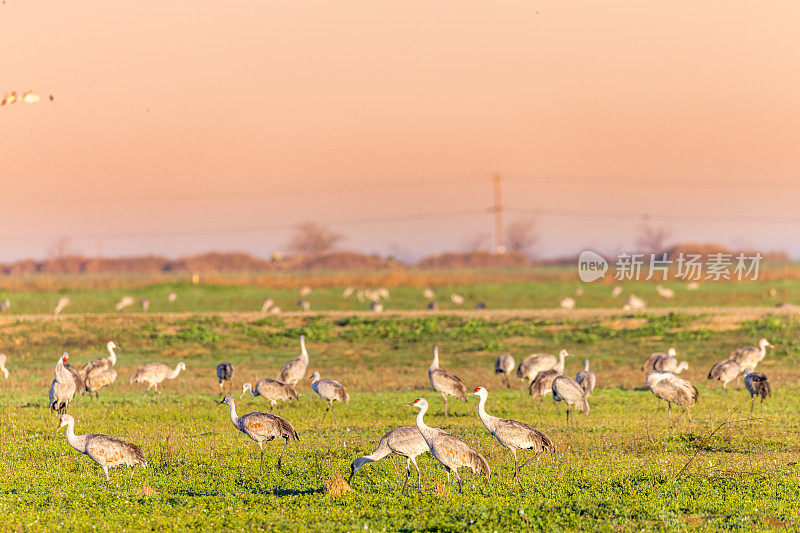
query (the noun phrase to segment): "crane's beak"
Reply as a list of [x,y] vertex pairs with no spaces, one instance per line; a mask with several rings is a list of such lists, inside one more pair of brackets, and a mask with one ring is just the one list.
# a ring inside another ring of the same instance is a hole
[[225,404],[224,400],[221,401],[215,403],[218,405]]
[[407,404],[403,404],[400,406],[409,407],[416,407],[414,403],[411,403]]

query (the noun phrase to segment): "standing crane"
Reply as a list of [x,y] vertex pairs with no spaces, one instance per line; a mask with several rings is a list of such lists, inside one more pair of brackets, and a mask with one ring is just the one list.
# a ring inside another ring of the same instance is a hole
[[9,372],[7,368],[6,367],[7,357],[5,353],[0,353],[0,370],[4,375],[5,379],[7,380],[9,376]]
[[722,384],[722,389],[723,393],[727,394],[727,384],[736,379],[744,373],[744,370],[738,362],[728,359],[726,359],[715,364],[710,370],[706,379],[720,381]]
[[596,385],[596,377],[594,373],[589,370],[589,360],[584,358],[584,369],[576,374],[575,380],[581,387],[588,399]]
[[515,370],[516,364],[514,358],[509,354],[503,354],[496,359],[494,364],[495,374],[502,374],[507,387],[510,388],[509,375]]
[[130,379],[130,383],[149,383],[145,393],[145,397],[150,388],[155,387],[158,400],[160,397],[160,392],[157,386],[167,379],[176,379],[182,370],[186,370],[186,366],[184,362],[179,362],[176,366],[174,370],[164,363],[158,362],[153,362],[145,365],[139,368]]
[[102,369],[108,369],[115,366],[117,359],[116,353],[114,351],[117,347],[114,341],[109,341],[106,346],[109,356],[97,358],[84,365],[80,371],[82,377],[85,381],[90,376],[92,372]]
[[234,427],[259,444],[261,459],[261,470],[263,470],[263,462],[264,456],[263,443],[279,438],[284,438],[285,442],[280,456],[277,463],[278,468],[281,469],[282,459],[288,442],[299,440],[298,434],[291,423],[279,416],[270,413],[254,412],[238,417],[236,413],[234,400],[230,396],[226,396],[218,405],[229,405],[231,421]]
[[556,377],[552,384],[552,392],[554,401],[564,401],[567,406],[567,422],[569,425],[571,409],[576,409],[580,411],[585,415],[590,414],[590,407],[583,390],[579,384],[573,379],[569,377],[561,375]]
[[51,410],[56,411],[61,415],[66,413],[70,402],[74,396],[76,389],[76,385],[71,373],[65,366],[69,359],[68,353],[64,352],[55,366],[55,378],[51,384],[49,395],[49,405]]
[[[328,402],[328,407],[323,418],[323,422],[328,412],[333,409],[333,402],[337,401],[341,403],[349,403],[349,395],[347,390],[340,382],[330,379],[320,379],[320,373],[315,371],[309,379],[312,381],[312,388],[317,395]],[[335,410],[332,415],[335,421]]]
[[562,349],[559,353],[558,358],[551,354],[538,353],[530,355],[523,360],[518,367],[516,375],[520,379],[529,381],[533,381],[538,373],[547,370],[556,370],[559,374],[563,373],[565,364],[565,357],[572,355],[566,349]]
[[666,371],[678,374],[689,368],[689,364],[685,361],[678,363],[676,350],[671,346],[666,353],[654,353],[650,354],[643,364],[641,369],[647,374],[656,371]]
[[544,397],[548,394],[552,394],[552,384],[556,377],[561,374],[555,370],[546,370],[548,371],[539,372],[534,380],[530,383],[529,392],[533,401],[539,398],[539,407],[540,415],[542,412],[542,406]]
[[767,397],[771,396],[771,389],[766,374],[755,372],[749,368],[745,370],[744,384],[751,397],[750,414],[752,418],[753,403],[756,396],[760,397],[760,410],[763,414],[763,402]]
[[294,387],[305,375],[309,362],[309,356],[306,347],[304,335],[300,335],[301,355],[287,362],[281,369],[277,380],[283,383]]
[[428,371],[429,378],[432,388],[443,395],[445,407],[445,417],[448,417],[447,395],[453,396],[465,402],[468,401],[467,391],[462,381],[458,377],[446,370],[439,368],[439,363],[438,346],[434,346],[433,350],[434,352],[433,359]]
[[257,381],[254,388],[251,383],[244,383],[242,389],[241,399],[248,390],[252,396],[261,396],[271,402],[270,412],[277,407],[280,412],[280,407],[278,401],[298,400],[298,396],[293,386],[287,385],[276,380],[267,378]]
[[757,365],[766,355],[766,348],[775,348],[766,338],[761,338],[758,343],[758,347],[752,346],[747,346],[735,349],[730,354],[729,359],[737,362],[744,368],[749,368],[755,370]]
[[64,367],[70,372],[75,383],[75,394],[81,395],[85,394],[86,390],[86,385],[80,372],[77,368],[73,366],[68,363],[64,363]]
[[[483,387],[477,387],[473,394],[480,397],[478,412],[480,418],[488,432],[494,436],[500,444],[508,449],[514,457],[515,469],[512,483],[516,482],[519,470],[535,458],[543,451],[555,452],[555,447],[550,437],[540,430],[529,425],[515,420],[504,419],[489,415],[485,410],[485,406],[488,396],[488,391]],[[535,455],[520,466],[518,461],[517,450],[531,449]]]
[[56,306],[54,310],[54,315],[59,315],[69,304],[70,306],[71,301],[69,297],[64,296],[59,299]]
[[697,389],[687,380],[666,371],[656,371],[649,374],[646,379],[646,384],[657,398],[668,402],[668,423],[671,418],[671,406],[673,403],[682,407],[683,411],[680,416],[685,412],[691,422],[691,416],[690,409],[697,401],[699,395]]
[[416,426],[426,442],[431,453],[446,469],[448,486],[450,482],[450,472],[454,473],[459,485],[459,492],[463,490],[461,479],[457,468],[465,467],[470,468],[474,474],[484,474],[488,483],[491,476],[491,469],[486,459],[466,442],[439,429],[428,426],[424,421],[424,416],[428,409],[428,402],[423,398],[417,398],[410,406],[417,407],[419,411],[416,417]]
[[86,389],[89,393],[91,398],[92,393],[94,393],[94,397],[99,400],[99,390],[108,386],[114,383],[119,375],[116,369],[109,367],[110,368],[102,368],[92,371],[87,378],[85,384]]
[[99,434],[75,435],[74,430],[74,418],[67,414],[60,416],[59,429],[66,426],[66,437],[69,445],[82,454],[86,455],[102,468],[106,479],[106,490],[109,491],[109,469],[117,466],[124,465],[131,468],[128,485],[129,490],[136,466],[147,468],[147,462],[144,454],[138,446],[110,436]]
[[216,374],[218,378],[219,382],[219,386],[221,393],[224,389],[224,385],[227,381],[230,389],[232,386],[232,379],[234,372],[234,368],[232,364],[227,362],[224,362],[217,365],[216,370]]
[[409,466],[413,464],[418,473],[418,487],[421,487],[421,473],[416,462],[416,457],[429,451],[427,443],[417,427],[398,427],[382,436],[375,451],[368,455],[357,457],[351,464],[351,473],[348,483],[350,483],[358,470],[366,463],[378,461],[393,453],[406,458],[406,475],[401,493],[405,493],[411,471]]

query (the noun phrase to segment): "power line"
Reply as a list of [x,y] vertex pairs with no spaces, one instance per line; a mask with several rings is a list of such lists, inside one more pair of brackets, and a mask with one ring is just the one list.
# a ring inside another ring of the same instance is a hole
[[745,216],[714,214],[674,214],[638,213],[611,211],[596,211],[559,209],[536,207],[525,208],[521,207],[505,207],[506,211],[527,215],[558,216],[580,218],[595,218],[633,220],[642,220],[645,216],[663,221],[676,222],[714,222],[750,224],[755,223],[795,224],[800,223],[800,217],[789,217],[762,215],[750,215]]

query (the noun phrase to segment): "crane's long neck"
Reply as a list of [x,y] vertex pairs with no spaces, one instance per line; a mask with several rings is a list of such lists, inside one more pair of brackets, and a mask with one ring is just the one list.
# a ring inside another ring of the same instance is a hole
[[484,425],[488,431],[493,432],[494,424],[496,418],[488,414],[485,409],[485,406],[488,396],[489,395],[483,394],[480,397],[478,410],[480,418]]
[[66,437],[69,445],[81,453],[85,453],[85,449],[87,437],[86,435],[77,436],[74,432],[74,422],[70,421],[67,426],[66,433]]
[[168,375],[168,379],[175,379],[179,375],[181,371],[181,367],[180,362],[173,371]]
[[235,404],[232,402],[228,404],[230,409],[230,416],[232,424],[238,429],[241,429],[239,421],[239,418],[236,413]]
[[69,379],[72,379],[71,374],[67,368],[64,365],[63,359],[56,364],[55,369],[55,374],[56,380],[62,383],[64,382],[68,382]]
[[432,362],[428,370],[432,370],[439,369],[439,362],[438,347],[434,347],[434,353]]
[[303,361],[307,364],[309,360],[309,356],[307,350],[304,338],[304,336],[301,336],[300,340],[301,350],[300,359]]
[[585,371],[589,371],[589,362],[588,360],[584,360],[584,369]]
[[111,362],[112,366],[115,366],[117,359],[116,353],[115,352],[111,344],[107,344],[107,349],[109,353],[109,361]]
[[559,361],[555,368],[559,373],[563,373],[565,366],[565,355],[563,351],[559,353]]
[[371,454],[359,457],[354,460],[352,464],[353,470],[356,471],[362,466],[367,463],[377,461],[389,455],[392,451],[383,439],[381,441],[377,449]]
[[0,365],[0,371],[2,371],[5,377],[5,379],[8,379],[9,375],[9,371],[7,369],[4,365]]
[[434,429],[426,425],[424,421],[424,416],[428,409],[426,405],[425,407],[421,407],[416,417],[416,425],[426,442],[430,443],[435,434]]
[[248,391],[251,395],[252,396],[258,396],[261,394],[256,390],[257,388],[250,387],[248,390]]
[[766,355],[766,350],[767,346],[765,344],[761,344],[759,345],[760,349],[760,354],[763,359]]

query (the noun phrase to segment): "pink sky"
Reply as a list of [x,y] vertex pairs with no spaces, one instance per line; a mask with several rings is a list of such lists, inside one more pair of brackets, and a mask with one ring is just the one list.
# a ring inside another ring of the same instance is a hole
[[262,256],[285,247],[292,224],[310,220],[327,223],[347,235],[346,247],[413,258],[432,251],[459,249],[476,234],[492,232],[491,216],[478,214],[395,221],[419,213],[476,212],[491,205],[491,173],[504,175],[504,203],[518,216],[544,209],[537,217],[543,255],[555,255],[591,246],[605,251],[632,245],[642,213],[675,229],[675,240],[712,241],[764,250],[783,248],[800,257],[800,179],[800,3],[623,1],[460,2],[294,1],[209,2],[205,0],[121,2],[10,0],[0,6],[0,92],[32,89],[56,100],[0,107],[0,183],[3,191],[0,260],[42,256],[57,238],[71,235],[76,248],[88,254],[125,255],[152,252],[173,256],[212,249],[252,251]]

